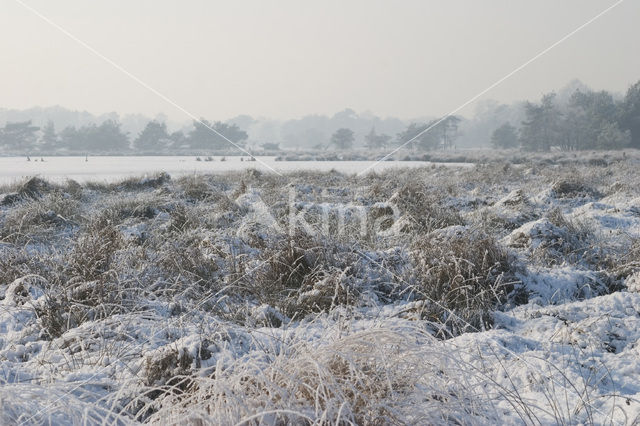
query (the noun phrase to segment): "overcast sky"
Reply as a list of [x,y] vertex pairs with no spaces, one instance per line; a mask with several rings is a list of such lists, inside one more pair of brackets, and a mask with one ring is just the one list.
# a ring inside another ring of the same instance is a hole
[[[413,0],[382,1],[372,0],[237,0],[224,2],[207,0],[22,0],[192,113],[211,119],[227,119],[239,114],[277,118],[296,118],[309,113],[332,114],[346,107],[404,118],[443,114],[450,111],[615,2],[611,0],[491,0],[441,1]],[[0,107],[15,108],[57,105],[98,113],[107,112],[156,114],[162,112],[177,120],[187,116],[87,50],[13,0],[2,0],[0,18]],[[524,98],[533,99],[576,78],[595,88],[622,92],[640,77],[640,25],[640,0],[628,0],[483,97],[508,102]],[[462,111],[469,115],[473,106]]]

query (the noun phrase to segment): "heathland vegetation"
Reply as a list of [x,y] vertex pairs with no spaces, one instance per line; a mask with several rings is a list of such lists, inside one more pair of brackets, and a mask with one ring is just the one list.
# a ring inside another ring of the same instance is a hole
[[637,424],[640,412],[640,375],[637,370],[640,300],[640,184],[636,151],[604,153],[585,162],[567,154],[561,165],[548,159],[524,155],[520,164],[497,161],[464,168],[436,167],[355,175],[301,172],[280,176],[252,170],[229,174],[188,176],[174,179],[165,174],[110,183],[53,183],[35,177],[0,188],[0,423],[47,422],[285,424],[590,423]]

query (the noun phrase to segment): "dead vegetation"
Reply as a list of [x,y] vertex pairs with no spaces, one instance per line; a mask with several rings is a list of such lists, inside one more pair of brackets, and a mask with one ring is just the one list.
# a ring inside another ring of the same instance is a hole
[[[594,273],[600,281],[594,295],[617,291],[626,278],[640,271],[640,244],[631,236],[629,245],[618,244],[618,236],[602,236],[590,221],[580,216],[594,202],[606,203],[603,193],[617,194],[608,182],[596,186],[592,169],[580,170],[581,176],[544,165],[498,163],[461,170],[434,168],[371,175],[365,178],[333,173],[294,173],[284,179],[255,171],[218,176],[191,176],[175,179],[164,175],[109,184],[53,184],[33,178],[7,190],[0,207],[0,300],[34,312],[40,340],[61,347],[68,365],[103,362],[77,355],[94,349],[62,345],[100,323],[116,320],[111,344],[132,361],[127,366],[141,395],[121,397],[116,405],[131,419],[162,422],[165,414],[187,415],[194,406],[193,422],[212,420],[211,413],[248,424],[261,422],[386,424],[406,422],[409,417],[396,404],[422,380],[417,371],[439,381],[438,368],[423,372],[417,359],[400,355],[409,347],[397,334],[379,336],[373,342],[366,333],[339,328],[358,317],[376,322],[379,314],[407,320],[439,341],[492,328],[496,312],[528,301],[527,274],[569,266]],[[325,345],[289,344],[288,330],[320,320],[338,324],[339,335]],[[239,352],[253,350],[256,359],[226,358],[185,345],[170,346],[181,337],[182,328],[199,331],[217,349],[236,343]],[[130,324],[147,317],[162,324],[148,330],[165,348],[138,354],[139,342],[150,337],[123,330],[125,316]],[[436,409],[469,402],[462,391],[432,391],[425,397]],[[256,329],[280,343],[272,348],[254,334]],[[204,329],[220,321],[225,332],[207,333]],[[309,222],[309,229],[297,222],[290,228],[291,214],[303,213],[296,220]],[[450,413],[436,419],[455,423],[458,419]],[[259,413],[275,409],[270,418]],[[164,327],[173,320],[180,326]]]
[[562,198],[591,197],[599,197],[600,193],[596,190],[578,179],[573,178],[571,179],[558,180],[552,185],[551,189],[556,196]]
[[259,267],[249,273],[242,272],[241,287],[261,304],[266,304],[275,308],[287,317],[300,319],[311,313],[325,312],[335,307],[353,305],[358,303],[359,290],[349,278],[357,255],[334,243],[318,240],[302,234],[296,234],[282,239],[273,246],[264,250]]
[[410,182],[401,187],[396,194],[392,197],[390,201],[395,204],[400,211],[407,219],[406,224],[403,228],[403,232],[411,233],[416,232],[420,234],[426,234],[436,229],[459,225],[464,225],[464,221],[456,210],[446,205],[445,199],[446,195],[442,193],[440,189],[428,186],[423,183],[414,182]]
[[492,312],[498,307],[506,302],[508,296],[514,289],[516,283],[514,261],[490,236],[471,229],[461,228],[452,235],[433,233],[414,241],[411,250],[413,265],[409,279],[413,284],[411,288],[416,298],[426,303],[420,305],[421,316],[435,325],[439,337],[451,337],[465,332],[482,331],[492,326]]

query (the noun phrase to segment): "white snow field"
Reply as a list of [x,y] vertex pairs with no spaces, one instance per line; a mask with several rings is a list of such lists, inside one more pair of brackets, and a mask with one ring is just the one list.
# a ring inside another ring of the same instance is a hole
[[[210,157],[213,161],[203,161],[208,157],[200,157],[201,161],[197,161],[195,156],[91,156],[87,157],[30,157],[29,162],[26,157],[0,157],[0,184],[12,183],[29,176],[37,176],[55,181],[70,179],[80,182],[93,181],[112,181],[129,177],[146,175],[161,172],[169,173],[174,177],[192,174],[215,173],[252,169],[264,171],[276,171],[280,173],[302,170],[328,171],[335,170],[346,173],[356,173],[371,165],[375,161],[275,161],[276,157],[256,157],[257,161],[249,161],[249,156]],[[422,161],[385,161],[376,165],[376,170],[403,167],[423,167],[432,163]],[[461,166],[462,164],[453,163],[452,166]]]
[[[0,424],[219,424],[224,425],[345,424],[638,424],[640,418],[640,179],[636,155],[609,154],[596,161],[525,161],[519,165],[497,162],[469,167],[396,168],[358,176],[337,171],[297,171],[280,176],[251,168],[215,174],[155,175],[105,183],[68,181],[54,177],[82,175],[72,168],[41,174],[54,180],[27,179],[0,186]],[[212,164],[190,162],[183,170]]]

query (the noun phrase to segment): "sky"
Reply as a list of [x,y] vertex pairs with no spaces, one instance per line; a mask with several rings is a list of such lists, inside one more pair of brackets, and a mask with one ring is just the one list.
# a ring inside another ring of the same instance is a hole
[[[92,112],[140,113],[151,116],[162,113],[176,120],[190,119],[189,115],[222,121],[241,114],[278,119],[296,118],[309,114],[332,114],[347,107],[380,115],[407,118],[447,114],[617,1],[613,0],[457,0],[445,1],[417,0],[237,0],[224,2],[207,0],[1,0],[0,19],[0,107],[21,109],[55,105]],[[640,57],[638,53],[640,1],[627,0],[480,98],[506,102],[538,98],[577,77],[592,88],[623,92],[640,78]],[[29,6],[154,89],[156,94],[36,15],[21,3]],[[465,115],[473,114],[474,102],[459,112]]]

